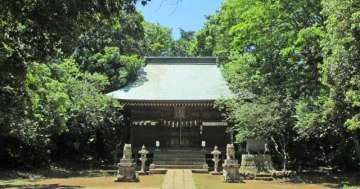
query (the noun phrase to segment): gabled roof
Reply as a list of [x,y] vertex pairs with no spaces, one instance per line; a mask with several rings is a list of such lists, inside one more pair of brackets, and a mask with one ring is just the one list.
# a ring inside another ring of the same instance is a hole
[[218,58],[209,57],[197,58],[190,58],[168,57],[164,58],[156,57],[147,57],[145,60],[146,66],[140,70],[136,81],[120,89],[107,94],[108,95],[116,99],[132,101],[210,101],[222,98],[230,98],[234,96],[232,92],[228,89],[227,83],[224,79],[219,68],[216,63]]

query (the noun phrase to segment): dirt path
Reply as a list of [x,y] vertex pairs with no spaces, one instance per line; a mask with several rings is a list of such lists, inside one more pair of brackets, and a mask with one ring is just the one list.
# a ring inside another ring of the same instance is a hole
[[192,174],[191,170],[181,169],[173,169],[175,170],[169,169],[171,170],[168,170],[166,175],[165,176],[164,181],[162,185],[161,189],[196,189],[192,176]]

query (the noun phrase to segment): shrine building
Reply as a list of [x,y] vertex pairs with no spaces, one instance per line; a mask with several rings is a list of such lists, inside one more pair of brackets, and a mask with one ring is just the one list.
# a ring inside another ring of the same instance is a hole
[[186,57],[145,57],[145,66],[139,72],[138,77],[135,81],[124,87],[110,93],[108,95],[120,101],[124,106],[124,111],[126,126],[126,142],[131,143],[134,149],[140,149],[143,144],[150,149],[158,148],[163,150],[170,149],[193,149],[212,148],[216,145],[223,149],[230,141],[231,136],[227,131],[228,125],[221,113],[218,109],[214,107],[214,102],[219,99],[226,99],[234,97],[222,75],[219,65],[217,63],[217,58],[211,57],[185,58]]

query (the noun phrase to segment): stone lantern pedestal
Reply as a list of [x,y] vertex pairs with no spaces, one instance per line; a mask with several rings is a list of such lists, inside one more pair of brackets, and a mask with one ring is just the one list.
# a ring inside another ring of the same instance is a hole
[[139,181],[138,174],[136,174],[135,167],[136,166],[132,159],[131,158],[132,152],[131,148],[131,144],[125,144],[124,147],[122,160],[121,158],[120,163],[118,163],[118,168],[117,177],[115,180],[115,182],[137,182]]

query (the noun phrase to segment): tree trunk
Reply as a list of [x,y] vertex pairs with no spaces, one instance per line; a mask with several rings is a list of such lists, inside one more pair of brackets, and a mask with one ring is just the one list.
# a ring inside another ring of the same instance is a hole
[[360,147],[359,138],[357,134],[358,133],[354,133],[352,138],[355,145],[354,144],[355,148],[355,152],[357,156],[357,159],[360,160]]
[[279,146],[276,141],[273,137],[270,137],[275,146],[275,151],[282,157],[283,161],[283,171],[286,171],[287,167],[287,163],[288,157],[286,152],[284,148],[281,153],[280,149],[279,151]]
[[287,155],[284,155],[283,162],[283,171],[286,171],[287,169],[287,162],[288,160]]

